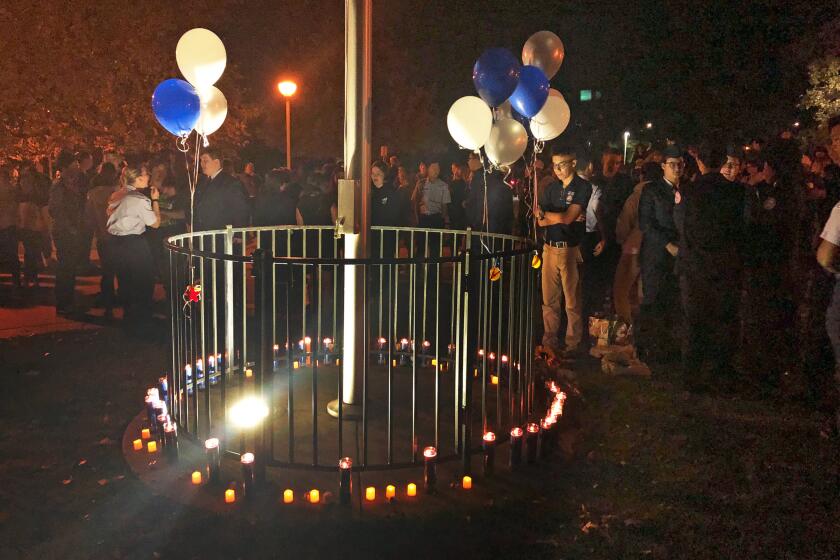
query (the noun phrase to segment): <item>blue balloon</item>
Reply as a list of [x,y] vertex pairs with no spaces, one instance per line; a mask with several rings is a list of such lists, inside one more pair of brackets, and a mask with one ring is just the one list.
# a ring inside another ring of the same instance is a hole
[[152,97],[152,109],[159,123],[170,133],[177,136],[187,136],[195,127],[199,119],[201,107],[200,99],[194,87],[188,82],[178,79],[169,79],[160,83],[155,90]]
[[537,114],[542,108],[548,98],[550,86],[549,81],[542,70],[534,66],[527,65],[522,67],[518,84],[515,90],[510,97],[511,107],[524,116],[531,118]]
[[510,97],[516,88],[520,77],[521,65],[511,52],[503,48],[492,48],[485,51],[475,63],[473,71],[473,80],[479,96],[491,107],[497,107]]

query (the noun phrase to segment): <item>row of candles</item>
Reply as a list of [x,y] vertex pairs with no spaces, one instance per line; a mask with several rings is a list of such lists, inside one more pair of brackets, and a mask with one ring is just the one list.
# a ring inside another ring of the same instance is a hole
[[147,427],[141,429],[140,438],[132,440],[132,447],[134,451],[143,451],[144,447],[148,454],[157,454],[160,446],[167,458],[173,461],[177,461],[179,455],[177,425],[173,422],[168,412],[166,401],[168,397],[168,381],[166,377],[160,377],[158,386],[147,389],[144,399],[145,408],[147,415]]
[[[566,396],[552,381],[549,388],[553,397],[545,417],[538,423],[528,423],[524,431],[519,425],[510,430],[510,469],[517,470],[522,461],[524,435],[525,458],[528,464],[536,463],[538,457],[547,458],[557,445],[557,432],[556,425],[563,412]],[[207,480],[218,485],[221,477],[221,457],[218,438],[211,438],[205,441]],[[433,445],[423,449],[424,467],[424,491],[429,494],[435,493],[437,482],[437,450]],[[343,504],[350,504],[352,489],[352,458],[344,457],[339,462],[339,501]],[[242,474],[242,489],[246,498],[254,493],[254,453],[243,453],[240,459]],[[496,436],[494,432],[488,431],[483,434],[482,447],[484,458],[484,475],[488,477],[494,475]],[[321,499],[319,489],[312,489],[304,495],[310,503],[319,503]],[[376,487],[370,486],[365,488],[364,499],[369,502],[376,501]],[[192,484],[198,486],[205,482],[201,471],[193,471],[191,478]],[[225,503],[236,502],[236,488],[227,488],[225,492]],[[469,475],[463,475],[460,486],[465,490],[471,490],[474,482]],[[283,493],[283,503],[289,504],[294,502],[294,490],[286,489]],[[396,498],[396,487],[388,484],[385,489],[385,498],[389,500]],[[405,493],[407,497],[414,497],[418,494],[416,484],[408,483]]]

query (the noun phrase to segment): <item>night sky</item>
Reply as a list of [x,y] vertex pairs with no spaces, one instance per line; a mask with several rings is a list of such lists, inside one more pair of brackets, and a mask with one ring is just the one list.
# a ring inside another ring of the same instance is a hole
[[[472,64],[484,49],[497,46],[510,48],[518,58],[527,36],[544,28],[556,32],[566,44],[566,60],[551,85],[564,93],[572,108],[572,125],[566,136],[568,140],[618,141],[623,130],[658,140],[667,135],[691,142],[711,132],[735,141],[776,131],[802,117],[795,105],[807,85],[807,63],[817,48],[813,39],[821,24],[838,13],[836,2],[811,0],[744,2],[696,2],[691,0],[614,2],[388,0],[374,2],[374,143],[387,142],[402,152],[421,153],[454,148],[445,126],[446,110],[459,96],[475,94],[471,78]],[[276,148],[283,144],[282,104],[275,85],[279,77],[292,76],[301,86],[293,107],[293,146],[299,155],[341,155],[343,106],[343,2],[335,1],[222,0],[190,2],[190,12],[168,2],[150,1],[129,7],[117,0],[72,3],[55,0],[34,6],[22,0],[12,0],[0,9],[0,21],[14,33],[26,33],[26,19],[36,17],[55,27],[50,36],[60,35],[67,6],[77,15],[91,41],[102,35],[103,49],[117,53],[123,40],[155,52],[162,68],[152,76],[158,81],[178,75],[173,53],[180,34],[192,27],[205,26],[218,33],[228,49],[229,69],[217,85],[232,99],[231,112],[236,112],[237,98],[257,104],[263,113],[247,124],[252,140]],[[24,72],[34,47],[11,38],[0,44]],[[75,57],[71,44],[47,45],[50,57],[67,65]],[[581,88],[603,91],[601,102],[582,105],[577,101]],[[82,78],[95,86],[97,75],[83,63],[77,67]],[[44,103],[64,103],[60,83]],[[117,75],[131,73],[132,66],[115,61]],[[134,94],[145,102],[154,86]],[[655,124],[652,134],[641,132],[647,120]],[[46,72],[38,78],[49,82],[53,73]]]

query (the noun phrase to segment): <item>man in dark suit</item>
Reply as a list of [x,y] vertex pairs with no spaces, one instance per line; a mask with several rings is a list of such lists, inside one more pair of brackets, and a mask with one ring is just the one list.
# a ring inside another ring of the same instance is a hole
[[677,324],[678,294],[678,283],[675,273],[675,258],[678,252],[678,234],[673,215],[674,205],[682,196],[679,190],[681,175],[685,164],[681,152],[676,148],[670,145],[664,153],[665,161],[662,165],[663,177],[648,183],[642,192],[639,203],[639,223],[643,236],[640,252],[640,261],[643,295],[637,332],[637,346],[641,359],[657,363],[670,363],[678,351],[673,332]]
[[228,225],[239,227],[247,226],[249,222],[248,194],[241,182],[222,168],[222,159],[221,152],[216,148],[211,147],[204,150],[200,157],[201,170],[203,175],[196,189],[194,227],[196,231],[223,229]]
[[[221,152],[216,148],[206,148],[199,158],[203,176],[196,187],[193,226],[195,231],[222,230],[227,226],[242,227],[249,225],[248,192],[239,180],[223,169]],[[209,302],[213,302],[212,311],[205,314],[205,334],[216,332],[216,342],[219,348],[224,348],[231,357],[228,364],[238,367],[242,356],[242,328],[245,303],[241,299],[243,280],[243,265],[233,263],[233,320],[234,348],[225,348],[227,326],[226,321],[225,293],[226,279],[224,261],[207,259],[202,262],[204,278],[203,297]],[[241,255],[243,236],[235,234],[233,238],[233,255]],[[224,234],[216,234],[216,253],[224,252]],[[215,286],[210,280],[215,267]],[[214,332],[213,316],[214,312],[217,316]],[[212,342],[203,340],[202,344],[209,344],[212,349]],[[208,246],[209,239],[205,239],[205,251]]]
[[[483,168],[480,160],[475,153],[469,155],[468,165],[473,174],[469,185],[470,189],[465,202],[468,225],[475,231],[505,234],[511,234],[513,225],[513,191],[503,182],[500,172],[487,173]],[[487,213],[485,217],[485,192],[487,201],[486,209]]]
[[727,157],[723,147],[714,146],[700,149],[697,153],[698,166],[704,174],[684,193],[684,213],[677,264],[686,326],[686,344],[683,357],[683,372],[688,388],[704,390],[711,384],[731,388],[737,377],[733,364],[735,346],[738,336],[738,305],[741,289],[742,252],[741,248],[744,226],[744,188],[738,181],[727,178],[737,176],[732,167],[740,167],[740,161],[734,157]]

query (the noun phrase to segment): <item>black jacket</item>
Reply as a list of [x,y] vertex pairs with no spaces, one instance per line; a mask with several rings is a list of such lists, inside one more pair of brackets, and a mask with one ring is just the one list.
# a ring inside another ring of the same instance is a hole
[[396,227],[408,227],[411,215],[411,204],[407,189],[394,186],[393,183],[386,182],[381,188],[371,187],[371,225],[375,226]]
[[194,226],[196,231],[223,229],[228,225],[239,227],[247,226],[249,222],[248,194],[241,182],[236,178],[222,170],[213,180],[203,175],[196,189]]
[[646,184],[640,197],[638,212],[639,226],[643,234],[640,252],[640,264],[645,303],[654,303],[664,280],[669,276],[674,276],[674,259],[666,249],[668,243],[678,244],[678,234],[674,221],[675,188],[661,178]]
[[257,226],[296,225],[296,208],[297,202],[291,194],[286,190],[281,190],[277,188],[265,188],[256,196],[256,204],[254,209],[253,224]]
[[470,185],[470,190],[466,200],[467,225],[476,231],[486,231],[490,233],[511,234],[513,223],[513,197],[512,190],[505,185],[498,173],[486,174],[488,219],[487,229],[484,223],[484,198],[485,188],[483,171],[474,173]]
[[744,214],[745,192],[742,184],[728,181],[718,172],[712,172],[701,177],[689,188],[683,190],[684,215],[678,260],[678,271],[688,279],[719,281],[729,286],[739,283],[742,264],[742,248],[744,229]]

